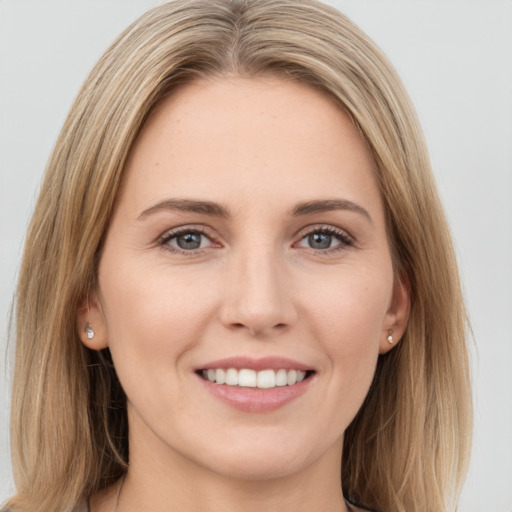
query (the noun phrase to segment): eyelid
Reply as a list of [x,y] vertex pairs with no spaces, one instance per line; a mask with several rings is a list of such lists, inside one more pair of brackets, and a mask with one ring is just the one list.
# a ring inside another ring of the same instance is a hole
[[342,250],[355,245],[356,241],[354,237],[346,230],[329,224],[314,224],[301,229],[295,236],[296,241],[293,244],[294,247],[301,247],[297,245],[308,236],[314,233],[326,233],[337,237],[340,242],[341,243],[333,247],[322,250],[310,248],[310,250],[320,254],[321,253],[327,254],[330,252],[334,252]]
[[[222,246],[214,234],[212,229],[207,226],[201,225],[195,225],[184,225],[166,230],[163,234],[158,237],[157,242],[161,249],[167,251],[177,254],[185,254],[192,255],[200,253],[212,246],[216,248],[221,247]],[[179,235],[191,232],[196,232],[206,237],[211,242],[211,246],[189,250],[183,250],[175,246],[171,246],[168,242]]]
[[312,224],[300,229],[296,234],[294,238],[301,239],[310,234],[316,232],[326,232],[339,235],[351,240],[353,242],[355,242],[355,239],[347,230],[331,224]]
[[[202,225],[191,224],[178,226],[167,230],[157,238],[156,242],[162,250],[177,254],[197,255],[210,248],[220,248],[223,246],[220,242],[218,237],[213,229],[208,226]],[[295,241],[291,246],[296,248],[301,246],[297,245],[306,237],[314,233],[326,233],[334,236],[341,242],[333,247],[321,250],[319,249],[309,248],[312,252],[325,254],[342,250],[355,245],[356,240],[348,231],[339,227],[328,224],[313,224],[300,229],[294,237]],[[178,247],[168,244],[169,240],[188,232],[196,232],[207,238],[212,244],[206,247],[188,250],[183,250]]]

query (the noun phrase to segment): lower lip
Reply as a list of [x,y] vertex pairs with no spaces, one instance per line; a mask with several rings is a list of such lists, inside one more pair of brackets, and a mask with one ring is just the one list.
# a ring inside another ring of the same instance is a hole
[[282,407],[296,398],[304,394],[309,386],[313,376],[309,377],[297,384],[290,386],[284,386],[265,389],[248,387],[229,386],[222,384],[217,384],[198,376],[201,380],[208,391],[217,398],[234,408],[246,412],[257,413],[274,411]]

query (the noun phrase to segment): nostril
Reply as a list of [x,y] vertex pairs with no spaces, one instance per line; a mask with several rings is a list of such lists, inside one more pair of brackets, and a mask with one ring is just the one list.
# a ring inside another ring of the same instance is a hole
[[270,334],[270,332],[274,331],[274,333],[284,331],[288,327],[288,323],[278,323],[274,325],[270,323],[268,327],[264,325],[261,325],[253,321],[246,324],[242,322],[233,322],[228,326],[232,329],[238,331],[247,329],[252,335],[257,336]]

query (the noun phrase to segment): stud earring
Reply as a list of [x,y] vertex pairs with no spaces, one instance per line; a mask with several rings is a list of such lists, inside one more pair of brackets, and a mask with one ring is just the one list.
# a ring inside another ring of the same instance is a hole
[[84,331],[86,333],[87,337],[89,340],[93,338],[95,334],[95,333],[92,327],[91,323],[87,322],[85,326]]
[[391,344],[395,343],[394,342],[394,340],[392,334],[393,331],[390,329],[389,331],[388,329],[388,334],[387,341]]

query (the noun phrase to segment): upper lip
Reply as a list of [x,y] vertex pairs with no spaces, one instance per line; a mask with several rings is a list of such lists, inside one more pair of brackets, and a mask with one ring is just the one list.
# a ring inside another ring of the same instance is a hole
[[214,369],[227,369],[231,368],[240,369],[251,369],[257,371],[269,369],[277,370],[281,369],[292,370],[313,371],[312,367],[291,359],[283,357],[270,356],[258,358],[254,358],[246,356],[236,356],[209,362],[197,367],[195,370]]

